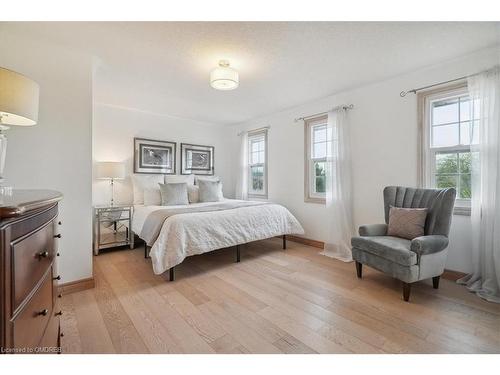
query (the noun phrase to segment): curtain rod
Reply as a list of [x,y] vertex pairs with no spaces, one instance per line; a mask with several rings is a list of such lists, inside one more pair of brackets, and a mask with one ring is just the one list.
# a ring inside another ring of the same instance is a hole
[[454,79],[437,83],[422,87],[400,92],[400,97],[405,97],[408,93],[412,93],[415,94],[419,91],[420,91],[437,86],[443,85],[449,83],[465,80],[468,78],[473,77],[492,70],[496,68],[494,66],[494,68],[482,71],[474,74],[468,75]]
[[263,130],[269,129],[272,127],[268,126],[265,126],[263,127],[251,130],[243,131],[242,131],[238,133],[237,132],[237,136],[240,136],[246,133],[250,133],[257,132]]
[[343,105],[337,106],[331,109],[330,111],[322,112],[306,116],[297,118],[294,119],[294,122],[298,122],[299,121],[304,120],[321,115],[323,115],[327,114],[331,111],[345,110],[349,110],[354,108],[354,105],[352,104],[348,104],[350,105]]

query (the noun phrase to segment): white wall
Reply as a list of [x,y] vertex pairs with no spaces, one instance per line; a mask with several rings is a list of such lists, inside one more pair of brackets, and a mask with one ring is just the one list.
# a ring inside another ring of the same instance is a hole
[[[224,194],[229,197],[234,195],[234,182],[231,175],[231,153],[227,151],[231,143],[231,135],[228,135],[228,128],[187,119],[183,119],[130,108],[113,106],[95,102],[94,108],[93,131],[93,154],[94,164],[98,161],[117,161],[126,163],[127,179],[115,182],[115,203],[131,203],[133,199],[131,180],[131,175],[133,171],[133,137],[139,137],[177,142],[177,174],[180,174],[180,143],[190,143],[214,146],[215,165],[215,175],[220,176],[223,183]],[[93,179],[93,204],[109,203],[111,193],[109,181]]]
[[[383,222],[383,210],[382,189],[388,185],[398,185],[417,186],[417,97],[412,94],[400,99],[400,91],[422,86],[463,76],[490,67],[499,62],[499,49],[489,49],[462,58],[392,79],[328,97],[259,119],[235,126],[232,132],[270,125],[269,138],[269,199],[287,206],[304,226],[306,237],[318,240],[325,240],[327,231],[324,205],[304,202],[304,131],[302,122],[294,123],[293,118],[325,111],[339,104],[355,104],[355,109],[349,112],[351,131],[351,144],[353,164],[354,204],[354,219],[356,224]],[[471,270],[470,241],[470,217],[454,216],[450,237],[450,249],[446,267],[450,269],[467,272]],[[238,144],[237,139],[233,143],[233,152],[237,154]],[[233,163],[234,174],[237,175],[237,164]]]
[[91,119],[92,107],[91,62],[90,57],[35,39],[25,39],[9,33],[3,28],[0,32],[0,66],[22,73],[40,84],[40,98],[39,121],[36,126],[23,128],[13,126],[7,131],[8,147],[5,173],[9,184],[15,188],[38,189],[42,188],[58,190],[65,196],[60,204],[60,219],[63,223],[60,244],[61,256],[58,260],[63,283],[90,277],[92,273],[91,234]]

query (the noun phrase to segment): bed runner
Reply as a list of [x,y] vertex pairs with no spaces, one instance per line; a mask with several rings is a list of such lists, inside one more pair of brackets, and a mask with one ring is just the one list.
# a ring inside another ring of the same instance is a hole
[[208,206],[196,207],[189,207],[175,208],[161,209],[151,212],[147,217],[142,228],[140,236],[146,243],[148,246],[152,246],[158,237],[164,222],[169,217],[180,214],[217,211],[229,210],[243,207],[264,205],[271,204],[268,202],[244,201],[225,201],[220,203]]

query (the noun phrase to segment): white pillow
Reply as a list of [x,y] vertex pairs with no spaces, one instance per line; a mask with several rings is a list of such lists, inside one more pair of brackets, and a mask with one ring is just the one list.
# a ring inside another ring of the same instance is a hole
[[203,180],[207,181],[218,182],[220,181],[220,177],[218,176],[196,176],[195,179],[195,184],[198,185],[198,181]]
[[152,205],[161,205],[162,200],[161,197],[161,190],[159,184],[156,188],[148,187],[144,189],[144,204],[145,206]]
[[187,183],[183,182],[184,183],[175,183],[159,184],[161,193],[161,203],[163,206],[182,205],[189,205],[188,196]]
[[198,203],[199,201],[199,186],[193,185],[188,185],[188,197],[189,203]]
[[199,181],[199,202],[215,202],[224,200],[222,188],[222,183],[219,181],[212,181],[201,179],[197,181]]
[[[159,183],[163,183],[164,176],[160,174],[156,175],[148,175],[132,174],[133,189],[134,201],[133,200],[134,205],[140,205],[145,204],[145,196],[144,192],[146,188],[154,190],[157,189],[159,193]],[[148,195],[148,200],[150,199],[150,195]]]
[[166,184],[171,183],[187,183],[189,187],[189,185],[194,185],[195,181],[195,177],[193,173],[189,175],[165,175],[164,179],[164,183]]

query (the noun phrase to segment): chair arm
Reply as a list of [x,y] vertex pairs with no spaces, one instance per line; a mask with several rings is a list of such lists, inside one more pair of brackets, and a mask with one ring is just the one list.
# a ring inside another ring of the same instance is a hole
[[385,236],[387,232],[387,224],[372,224],[368,225],[361,225],[359,228],[359,235],[362,236]]
[[442,235],[429,235],[427,236],[422,236],[416,238],[411,241],[411,250],[419,255],[423,255],[436,253],[442,251],[447,247],[449,242],[448,238]]

